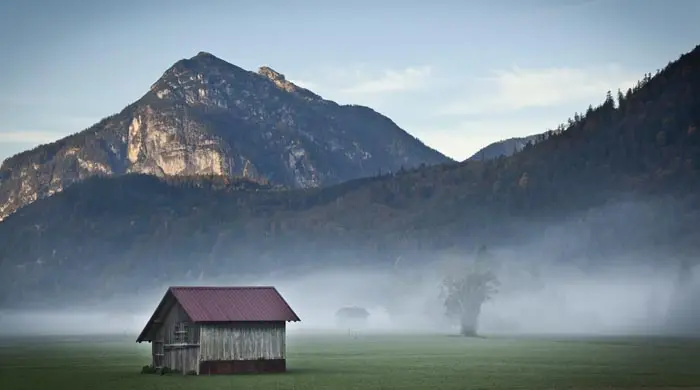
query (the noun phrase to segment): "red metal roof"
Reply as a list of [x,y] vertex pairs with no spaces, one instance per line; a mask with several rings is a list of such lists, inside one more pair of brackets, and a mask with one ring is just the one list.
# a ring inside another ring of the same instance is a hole
[[274,287],[171,287],[169,290],[184,309],[193,322],[223,322],[246,321],[301,321],[279,293]]

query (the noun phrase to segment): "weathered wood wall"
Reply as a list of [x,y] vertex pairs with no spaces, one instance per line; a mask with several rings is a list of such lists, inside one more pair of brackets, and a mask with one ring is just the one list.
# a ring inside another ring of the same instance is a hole
[[259,359],[285,359],[286,352],[285,341],[285,322],[254,322],[250,323],[243,323],[215,325],[206,324],[201,326],[201,334],[200,361],[206,361],[254,360]]
[[189,317],[182,307],[177,302],[163,315],[162,324],[158,329],[156,335],[156,340],[162,340],[167,345],[176,343],[175,332],[177,324],[182,322],[187,323],[188,327],[187,340],[189,344],[199,344],[199,325],[192,323]]
[[[161,325],[157,328],[155,340],[153,343],[153,365],[156,366],[168,367],[172,370],[179,370],[184,374],[192,371],[199,372],[199,344],[200,338],[199,325],[192,323],[189,317],[179,303],[175,302],[170,307],[165,309],[162,316],[157,320],[162,321]],[[187,331],[184,343],[176,337],[176,330],[179,323],[187,323]],[[160,362],[157,353],[164,354]]]
[[185,346],[183,347],[165,348],[165,366],[173,370],[179,370],[183,375],[193,371],[199,374],[199,347],[189,346]]
[[[222,362],[258,360],[262,359],[279,363],[283,371],[286,352],[286,322],[244,322],[220,324],[194,324],[180,305],[174,300],[163,308],[162,312],[156,319],[152,349],[153,355],[153,366],[164,367],[180,371],[184,374],[193,371],[200,374],[200,362]],[[187,332],[184,341],[177,337],[176,332],[180,323],[187,323]]]

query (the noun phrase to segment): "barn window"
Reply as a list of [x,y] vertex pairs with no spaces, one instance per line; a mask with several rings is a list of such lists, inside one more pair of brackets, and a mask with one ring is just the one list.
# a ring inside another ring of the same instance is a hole
[[188,343],[188,324],[185,322],[180,322],[175,325],[174,334],[174,343],[179,344],[184,344]]

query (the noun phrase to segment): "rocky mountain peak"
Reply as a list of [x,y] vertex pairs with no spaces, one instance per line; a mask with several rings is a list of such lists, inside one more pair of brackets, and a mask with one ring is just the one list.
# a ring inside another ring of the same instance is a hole
[[297,94],[310,99],[322,99],[320,96],[307,89],[300,87],[286,79],[285,75],[275,70],[268,66],[260,66],[257,73],[273,82],[277,87],[285,91]]
[[193,57],[179,60],[164,72],[147,93],[120,112],[101,121],[85,131],[16,156],[0,167],[0,220],[22,206],[61,191],[68,186],[95,175],[111,176],[135,173],[169,176],[212,175],[247,178],[295,188],[318,187],[398,169],[451,161],[445,156],[423,144],[378,113],[336,104],[290,82],[280,73],[268,67],[262,67],[256,72],[244,69],[203,51]]
[[284,74],[282,74],[276,71],[270,67],[268,66],[260,66],[257,73],[270,79],[271,81],[276,82],[282,82],[286,81]]
[[244,72],[245,70],[234,65],[210,53],[201,50],[199,53],[192,57],[188,58],[184,58],[176,62],[164,73],[162,78],[167,78],[169,74],[186,72],[203,73],[207,73],[219,71],[233,71]]
[[323,101],[322,97],[287,80],[285,75],[267,66],[263,66],[258,69],[257,73],[246,70],[219,58],[208,52],[202,51],[188,59],[181,59],[163,73],[162,77],[153,84],[150,89],[159,99],[186,101],[187,104],[199,103],[207,105],[211,103],[228,109],[224,101],[230,99],[238,99],[240,94],[249,95],[258,95],[258,91],[265,90],[268,81],[281,90],[309,100]]
[[194,58],[200,58],[205,59],[209,58],[210,59],[215,59],[220,60],[219,58],[208,52],[204,51],[201,51],[197,53],[197,54]]

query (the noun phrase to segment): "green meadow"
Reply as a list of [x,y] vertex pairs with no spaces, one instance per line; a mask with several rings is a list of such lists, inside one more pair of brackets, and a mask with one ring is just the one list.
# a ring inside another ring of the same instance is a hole
[[489,337],[468,339],[443,335],[362,335],[357,338],[337,335],[333,336],[289,335],[288,340],[288,372],[275,374],[253,374],[229,376],[193,376],[140,374],[141,367],[150,363],[150,344],[135,344],[133,337],[58,337],[8,338],[0,340],[0,388],[10,390],[33,389],[92,389],[96,390],[125,389],[195,389],[200,390],[229,389],[326,389],[331,390],[354,389],[581,389],[700,388],[700,340],[676,339],[614,338],[578,339]]

